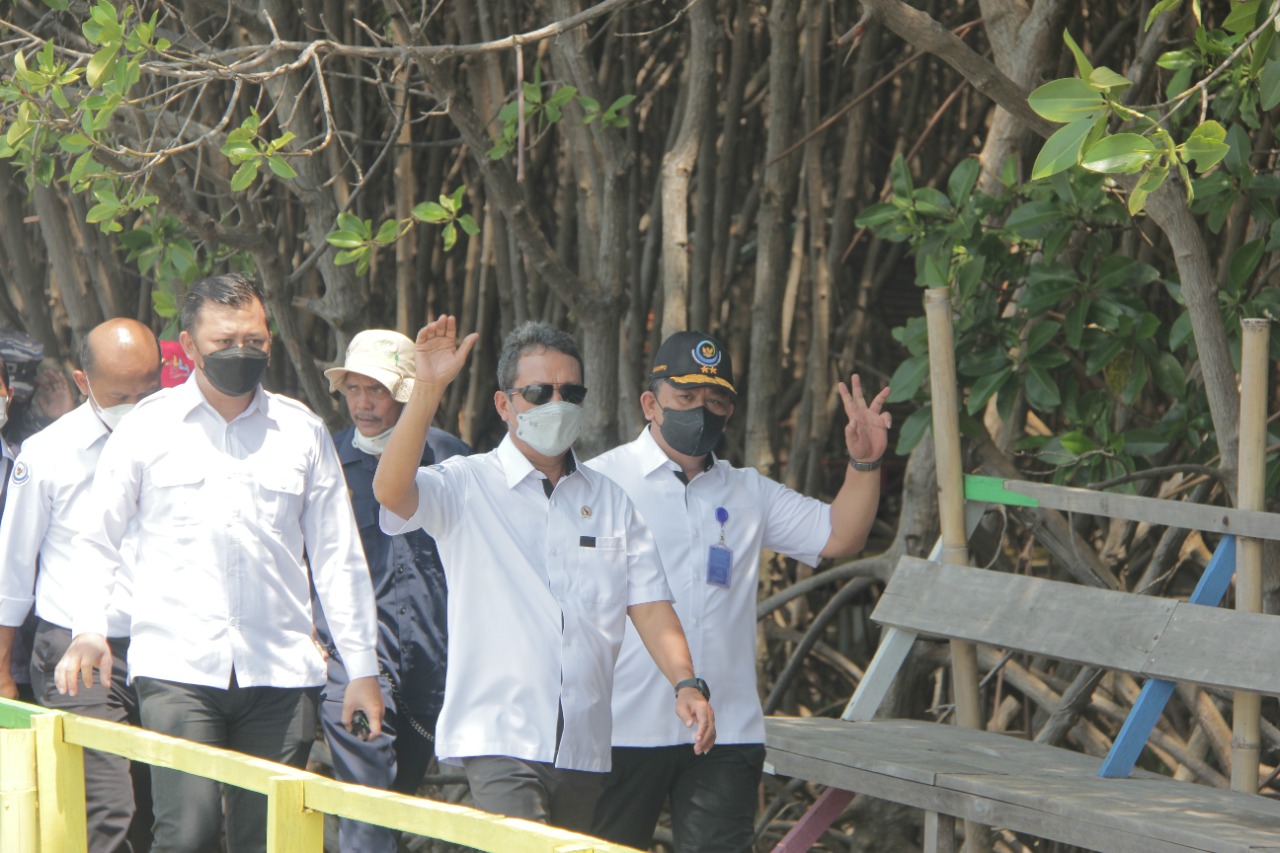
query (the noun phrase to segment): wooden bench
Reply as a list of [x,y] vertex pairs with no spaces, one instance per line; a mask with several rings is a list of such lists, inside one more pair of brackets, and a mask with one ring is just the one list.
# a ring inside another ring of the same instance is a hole
[[[1224,853],[1280,853],[1280,802],[1252,794],[1222,790],[1139,771],[1130,778],[1100,778],[1098,758],[1008,735],[911,720],[767,719],[767,771],[925,809],[927,850],[953,850],[955,817],[1100,851],[1220,851]],[[904,557],[872,616],[900,640],[921,636],[963,640],[1145,677],[1269,695],[1280,694],[1280,618]]]

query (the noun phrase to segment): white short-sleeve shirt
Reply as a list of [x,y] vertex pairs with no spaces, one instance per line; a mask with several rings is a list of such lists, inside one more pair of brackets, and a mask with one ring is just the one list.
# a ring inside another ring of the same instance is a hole
[[[72,545],[75,535],[83,528],[90,489],[101,452],[110,433],[87,401],[25,441],[9,487],[5,514],[0,521],[0,625],[15,627],[21,625],[34,600],[36,616],[69,630],[78,599],[84,593],[84,564],[75,558]],[[107,612],[107,637],[128,637],[130,628],[129,605],[132,584],[130,560],[125,559],[114,587]]]
[[[831,534],[830,506],[802,495],[748,468],[737,468],[720,459],[685,485],[675,475],[680,467],[665,455],[646,428],[637,439],[584,463],[622,486],[654,534],[691,652],[696,673],[709,683],[716,715],[717,743],[763,743],[764,726],[755,670],[756,626],[760,555],[764,548],[815,566]],[[670,690],[633,628],[627,627],[615,675],[613,745],[647,747],[692,743],[694,733],[661,708],[670,706]],[[707,583],[708,549],[721,541],[722,526],[717,520],[717,509],[725,510],[724,543],[733,553],[728,587]]]
[[[543,478],[507,436],[494,452],[452,459],[417,471],[419,508],[407,522],[383,507],[380,526],[390,535],[421,527],[436,540],[448,582],[448,663],[444,703],[436,729],[436,753],[441,761],[483,755],[500,755],[555,764],[560,768],[601,772],[610,769],[611,696],[615,661],[621,644],[628,605],[671,599],[653,539],[622,490],[606,477],[581,467],[561,478],[548,499]],[[674,720],[671,686],[663,681],[662,713]],[[557,721],[563,708],[563,734],[557,751]]]

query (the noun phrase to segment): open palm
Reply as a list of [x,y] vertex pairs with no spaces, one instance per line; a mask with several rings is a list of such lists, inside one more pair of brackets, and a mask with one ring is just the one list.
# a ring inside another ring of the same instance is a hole
[[415,341],[416,382],[441,388],[448,385],[457,375],[465,364],[470,351],[478,337],[477,333],[470,334],[459,343],[457,336],[457,320],[453,315],[441,315],[420,330]]

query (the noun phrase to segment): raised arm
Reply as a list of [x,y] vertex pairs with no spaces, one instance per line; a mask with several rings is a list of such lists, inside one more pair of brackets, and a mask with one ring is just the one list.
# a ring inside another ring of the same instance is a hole
[[[850,555],[863,549],[879,505],[881,474],[879,470],[857,471],[850,463],[845,470],[845,479],[831,506],[831,534],[820,556],[837,557]],[[881,390],[869,405],[865,402],[859,376],[853,373],[848,388],[842,381],[838,387],[848,420],[845,430],[846,446],[852,460],[862,463],[878,463],[887,449],[891,414],[882,410],[890,391],[888,387]]]
[[410,399],[405,405],[380,460],[373,482],[375,497],[382,506],[400,518],[408,519],[416,512],[419,498],[415,475],[421,461],[430,426],[446,388],[461,370],[478,335],[474,332],[458,343],[456,317],[443,314],[419,331],[415,343],[415,359],[416,375]]

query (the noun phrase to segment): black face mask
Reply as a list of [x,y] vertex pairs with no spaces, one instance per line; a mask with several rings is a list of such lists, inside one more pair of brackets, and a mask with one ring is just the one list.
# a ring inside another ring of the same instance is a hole
[[230,397],[241,397],[253,392],[257,388],[268,365],[269,359],[268,353],[253,347],[240,346],[223,349],[204,356],[203,370],[207,379],[216,390]]
[[714,448],[721,436],[728,416],[712,414],[704,406],[692,409],[682,410],[663,408],[664,420],[660,426],[661,434],[671,448],[684,455],[696,457],[704,456]]

